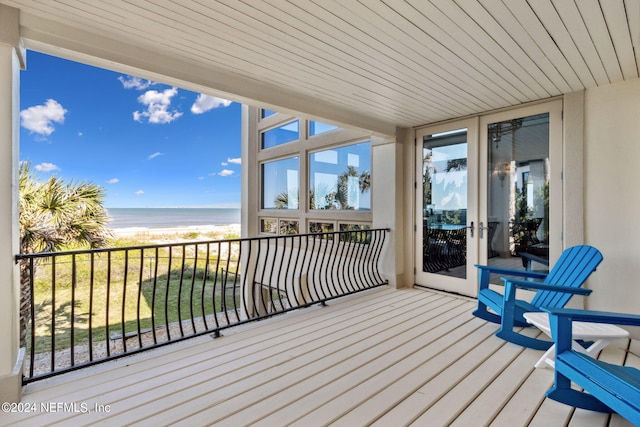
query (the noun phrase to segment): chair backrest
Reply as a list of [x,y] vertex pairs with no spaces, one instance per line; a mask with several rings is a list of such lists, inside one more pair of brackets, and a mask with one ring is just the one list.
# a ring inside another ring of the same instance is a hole
[[[603,259],[603,257],[599,250],[591,246],[585,245],[579,245],[565,249],[543,282],[547,284],[577,288],[581,287]],[[530,303],[537,307],[553,307],[560,308],[564,307],[573,294],[562,293],[553,291],[538,291]]]

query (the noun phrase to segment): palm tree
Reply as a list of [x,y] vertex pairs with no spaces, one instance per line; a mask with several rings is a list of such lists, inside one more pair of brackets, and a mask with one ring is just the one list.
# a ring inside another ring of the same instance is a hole
[[337,203],[336,209],[351,210],[355,208],[349,205],[348,201],[349,187],[349,178],[358,178],[358,184],[360,192],[363,193],[367,192],[371,186],[371,177],[369,171],[364,171],[359,174],[357,168],[353,166],[347,166],[347,170],[338,176],[338,180],[337,191],[327,196],[327,200],[331,196],[332,200]]
[[369,171],[363,171],[360,176],[359,178],[359,182],[360,192],[363,193],[367,192],[370,189],[371,185],[371,176]]
[[[95,248],[105,246],[113,236],[108,226],[109,217],[103,203],[105,193],[103,188],[89,182],[68,182],[54,175],[45,181],[39,181],[33,172],[31,172],[29,163],[21,163],[19,171],[19,207],[20,251],[24,254],[57,251],[64,247],[86,247]],[[21,282],[21,345],[24,345],[26,334],[26,321],[29,315],[31,295],[29,264],[24,259],[20,266]]]

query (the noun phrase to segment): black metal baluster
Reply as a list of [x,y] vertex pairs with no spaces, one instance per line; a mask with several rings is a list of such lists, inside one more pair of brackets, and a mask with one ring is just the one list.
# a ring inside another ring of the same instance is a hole
[[89,292],[90,290],[89,299],[89,316],[88,320],[89,348],[89,361],[93,361],[93,312],[94,290],[95,263],[95,254],[93,251],[90,255],[90,275]]
[[[300,253],[300,235],[293,235],[290,237],[291,241],[291,247],[289,259],[287,262],[287,269],[285,277],[289,278],[289,272],[291,267],[291,278],[293,297],[295,300],[295,306],[300,306],[304,304],[304,296],[302,290],[302,273],[301,269],[298,269],[298,261]],[[294,250],[296,246],[296,239],[298,242],[298,249],[295,253],[295,262],[294,259]],[[299,292],[296,292],[296,278],[298,282],[298,288]],[[294,306],[290,301],[290,307]]]
[[155,256],[154,261],[153,286],[152,292],[151,311],[152,334],[154,343],[155,346],[157,344],[156,321],[156,304],[157,282],[158,273],[159,257],[159,249],[156,245],[154,254]]
[[344,241],[343,236],[347,236],[348,238],[348,233],[341,232],[340,231],[338,235],[334,236],[336,248],[336,257],[334,260],[331,274],[333,279],[336,282],[336,286],[338,286],[342,295],[345,295],[349,292],[343,279],[344,275],[344,268],[346,267],[345,260],[345,251],[348,243]]
[[[333,266],[337,257],[334,254],[338,245],[337,246],[336,238],[339,235],[332,233],[327,233],[326,245],[324,253],[327,260],[325,265],[323,258],[324,273],[325,275],[325,281],[326,285],[331,297],[337,296],[338,294],[333,278]],[[331,237],[329,240],[329,236]]]
[[182,322],[182,293],[184,273],[186,257],[186,253],[185,244],[181,245],[182,251],[182,255],[180,275],[179,281],[178,298],[178,321],[181,337],[184,337],[184,332]]
[[[205,306],[205,289],[207,284],[207,280],[209,273],[210,249],[210,244],[206,242],[205,261],[205,265],[203,275],[202,287],[200,296],[201,300],[201,307],[202,317],[204,325],[205,330],[209,330],[206,311]],[[215,305],[213,309],[214,317],[215,315]]]
[[[238,254],[237,259],[235,263],[235,268],[233,284],[233,300],[234,310],[236,318],[236,322],[239,322],[241,318],[237,302],[238,298],[237,292],[239,287],[238,284],[238,280],[240,273],[240,263],[242,255],[242,248],[241,241],[237,240],[235,241],[229,241],[228,243],[230,253],[232,250],[232,243],[237,243],[238,247]],[[244,275],[246,276],[246,272]],[[240,289],[242,291],[244,290]]]
[[137,320],[136,318],[139,348],[143,347],[142,339],[141,318],[141,307],[142,289],[143,281],[144,259],[144,247],[140,251],[140,256],[139,271],[138,284],[137,307]]
[[77,279],[76,274],[77,274],[76,265],[76,256],[74,253],[71,258],[72,275],[71,282],[71,307],[70,330],[70,362],[71,366],[75,366],[75,316],[76,294]]
[[357,277],[356,283],[357,289],[364,289],[368,287],[367,282],[367,275],[366,277],[367,266],[368,252],[370,248],[370,243],[367,238],[367,230],[358,230],[356,235],[359,243],[358,252],[357,256],[359,260],[357,267],[357,273],[353,275]]
[[[229,316],[227,302],[229,277],[231,260],[231,247],[228,241],[227,243],[227,257],[225,263],[226,267],[227,267],[225,271],[224,278],[222,286],[222,301],[223,311],[227,326],[231,323]],[[235,278],[234,283],[235,285]]]
[[354,292],[355,288],[353,285],[352,276],[349,272],[359,261],[356,250],[358,245],[354,236],[354,232],[352,231],[345,234],[345,240],[343,243],[347,248],[347,252],[344,258],[344,265],[341,270],[342,276],[342,280],[349,292]]
[[126,354],[127,351],[126,340],[126,329],[125,325],[126,315],[125,317],[126,309],[126,299],[128,271],[129,250],[125,250],[124,268],[123,289],[122,297],[121,318],[121,333],[123,346],[123,350]]
[[[320,282],[320,274],[318,274],[316,279],[316,273],[318,265],[320,258],[320,248],[318,248],[318,252],[316,254],[316,244],[318,244],[321,248],[322,244],[322,234],[318,235],[315,235],[312,241],[311,256],[310,260],[311,265],[310,269],[311,273],[309,276],[313,282],[313,288],[316,295],[318,301],[326,299],[326,295],[324,291]],[[315,262],[314,259],[314,254],[315,256]]]
[[[265,282],[264,283],[265,277],[266,268],[269,258],[270,249],[269,240],[272,238],[269,238],[265,240],[266,242],[266,252],[263,263],[262,268],[262,272],[260,280],[258,284],[259,288],[260,300],[262,304],[261,308],[266,310],[268,306],[267,302],[265,299],[265,294],[264,290]],[[259,253],[256,261],[257,266],[260,259]],[[259,252],[261,249],[263,244],[259,244]],[[261,309],[256,312],[260,313]]]
[[[218,281],[222,282],[221,286],[224,287],[224,279],[221,274],[219,278],[220,263],[221,253],[221,242],[217,242],[217,256],[216,265],[214,273],[212,292],[213,314],[216,327],[216,331],[218,331],[220,327],[218,316],[218,308],[216,305],[216,294],[219,288]],[[221,297],[220,302],[220,311],[222,311],[223,304],[221,299],[224,298],[224,292],[222,289],[220,292]]]
[[191,319],[192,330],[194,335],[196,332],[196,326],[194,318],[194,313],[193,309],[194,299],[193,301],[195,282],[197,270],[198,254],[198,246],[196,243],[194,246],[195,252],[194,259],[192,276],[190,294],[190,302],[189,306]]
[[50,370],[53,372],[55,368],[56,326],[56,273],[56,261],[57,257],[54,255],[52,258],[52,287],[51,310],[51,361]]
[[110,250],[107,254],[107,280],[106,287],[107,285],[106,294],[106,312],[105,316],[106,332],[105,330],[106,336],[105,338],[106,344],[107,357],[111,357],[110,340],[110,295],[111,279],[112,261],[111,253]]
[[[284,241],[284,246],[285,250],[283,256],[283,263],[286,264],[286,267],[284,275],[285,279],[284,283],[285,295],[289,309],[300,304],[298,298],[295,291],[295,265],[290,280],[289,278],[289,273],[293,256],[294,248],[294,235],[290,235],[292,236],[287,236],[290,243],[290,247],[288,259],[285,262],[284,258],[284,254],[286,254],[287,242],[287,237]],[[291,290],[294,294],[293,297],[296,301],[295,305],[292,302],[287,289],[287,284],[291,282]]]
[[249,307],[249,301],[247,301],[247,296],[249,292],[253,290],[253,285],[247,283],[249,279],[249,273],[250,269],[249,266],[251,262],[252,246],[252,240],[247,240],[249,248],[247,255],[247,261],[244,267],[244,272],[242,282],[242,296],[244,303],[245,314],[246,318],[251,318],[251,307]]
[[[34,372],[35,356],[36,336],[35,313],[35,301],[34,270],[34,258],[29,258],[29,276],[30,298],[30,315],[31,323],[30,327],[31,331],[31,336],[30,340],[31,344],[30,349],[30,359],[29,376],[33,378]],[[20,260],[21,268],[25,260]]]
[[280,301],[281,308],[284,309],[282,302],[280,298],[280,284],[279,280],[280,278],[281,264],[275,279],[274,278],[278,257],[278,249],[280,245],[277,243],[279,242],[276,238],[275,243],[275,247],[273,259],[272,264],[269,275],[269,281],[268,286],[271,311],[274,312],[278,311],[275,305],[275,297]]
[[[307,283],[306,287],[309,298],[307,302],[307,296],[303,295],[306,305],[318,299],[318,295],[315,291],[313,277],[311,275],[311,269],[310,265],[313,258],[313,252],[309,250],[309,240],[311,237],[314,241],[316,237],[309,236],[308,234],[304,236],[305,240],[304,248],[304,252],[300,266],[301,275],[306,273],[307,279]],[[311,294],[311,290],[314,290],[315,297]],[[302,247],[302,236],[301,238],[300,247]],[[307,261],[307,254],[309,257],[309,261]]]
[[170,341],[171,339],[170,327],[168,310],[169,298],[169,293],[171,282],[172,261],[173,251],[173,246],[168,246],[169,253],[168,256],[167,279],[165,289],[164,309],[165,317],[165,325],[167,337],[167,341]]
[[375,257],[375,273],[379,284],[388,283],[388,281],[382,278],[379,268],[380,257],[382,253],[383,246],[387,236],[387,230],[377,230],[376,233],[378,237],[377,238],[379,241]]

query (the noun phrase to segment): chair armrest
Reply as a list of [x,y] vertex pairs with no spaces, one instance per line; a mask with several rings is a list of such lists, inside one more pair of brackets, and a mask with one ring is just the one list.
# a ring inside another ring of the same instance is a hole
[[521,277],[530,278],[544,279],[548,275],[547,273],[535,272],[523,270],[516,270],[498,267],[489,266],[474,264],[475,267],[482,271],[487,271],[485,272],[496,274],[517,276]]
[[556,316],[560,318],[568,318],[572,321],[590,322],[597,323],[606,323],[619,325],[640,326],[640,315],[587,310],[560,308],[543,308],[544,311],[548,312],[552,316]]
[[491,274],[508,275],[543,280],[548,274],[538,272],[534,272],[522,270],[515,270],[498,267],[488,266],[475,264],[474,266],[479,269],[479,290],[481,291],[489,288]]
[[572,351],[572,329],[573,321],[603,323],[607,323],[619,325],[640,326],[640,315],[594,311],[574,309],[556,308],[541,308],[545,311],[549,313],[549,319],[552,336],[556,344],[556,358],[560,357],[561,354],[568,351]]
[[544,265],[549,266],[549,260],[533,254],[526,252],[519,252],[518,255],[531,261],[535,261],[536,262]]
[[553,285],[542,283],[516,279],[502,277],[501,279],[505,284],[510,283],[521,289],[536,290],[545,290],[564,293],[568,293],[580,295],[589,295],[592,291],[591,289],[579,288],[572,288],[564,286],[557,285]]

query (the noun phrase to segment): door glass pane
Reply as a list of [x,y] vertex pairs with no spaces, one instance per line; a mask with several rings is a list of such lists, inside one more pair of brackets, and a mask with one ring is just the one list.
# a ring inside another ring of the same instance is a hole
[[521,269],[526,268],[543,271],[548,270],[549,248],[549,113],[536,115],[493,123],[488,126],[488,209],[487,252],[489,259],[489,264]]
[[423,136],[423,161],[422,174],[423,196],[423,271],[462,278],[466,278],[467,248],[467,129],[461,129],[455,131]]

